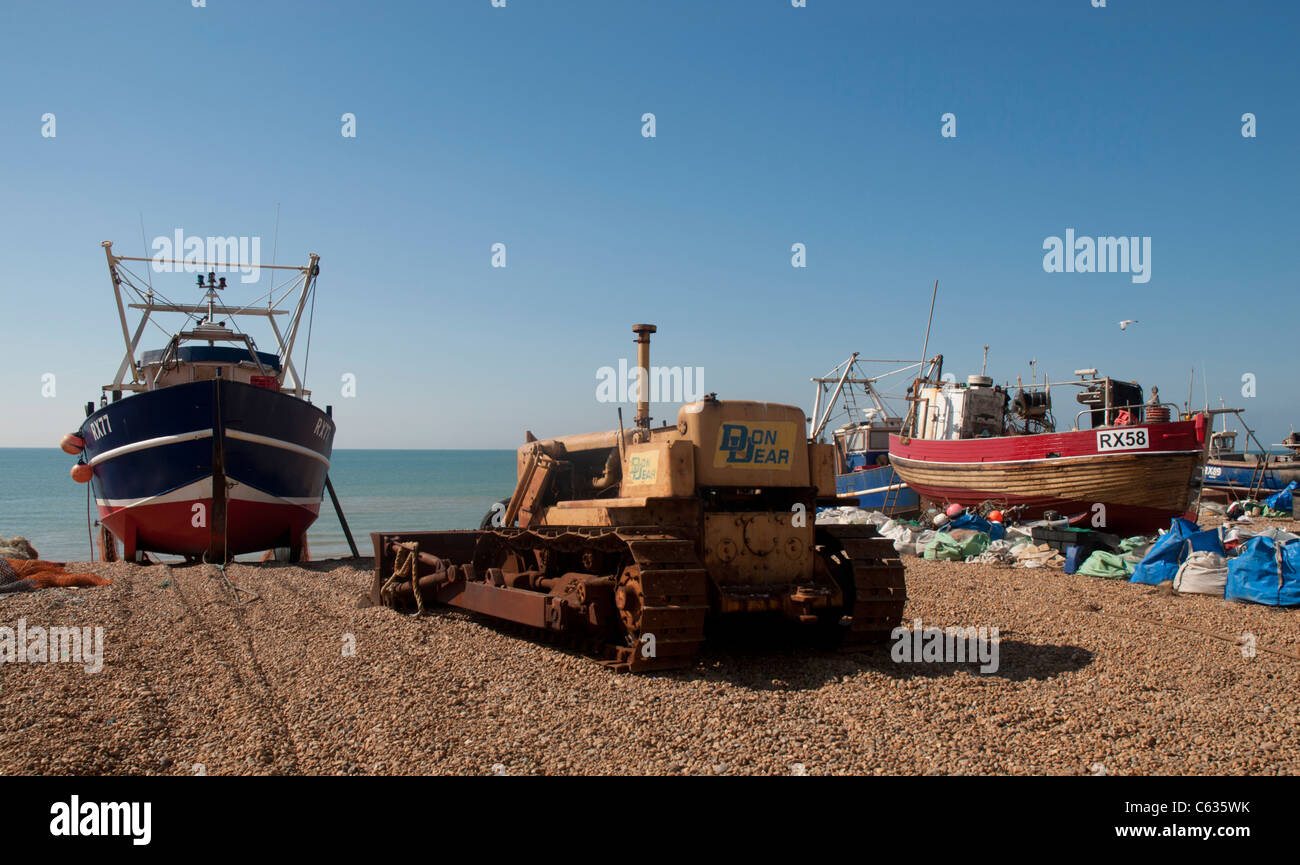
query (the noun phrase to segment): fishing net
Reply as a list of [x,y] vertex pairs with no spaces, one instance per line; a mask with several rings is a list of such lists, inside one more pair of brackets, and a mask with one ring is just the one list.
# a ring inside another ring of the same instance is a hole
[[50,587],[85,587],[105,585],[111,583],[112,579],[89,573],[72,573],[64,569],[63,563],[53,562],[36,559],[0,559],[5,565],[0,570],[0,593],[35,590]]

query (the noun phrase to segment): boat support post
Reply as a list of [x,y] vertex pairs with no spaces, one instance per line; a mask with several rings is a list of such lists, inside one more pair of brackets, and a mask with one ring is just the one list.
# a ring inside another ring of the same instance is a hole
[[325,480],[325,485],[331,499],[333,506],[338,517],[351,551],[353,558],[359,558],[359,552],[335,491],[332,482],[327,474]]
[[223,381],[218,368],[217,377],[213,379],[213,426],[212,469],[211,475],[212,487],[212,512],[209,516],[209,542],[208,555],[214,564],[225,565],[228,561],[227,537],[228,503],[228,486],[224,468],[224,444],[225,430],[221,399],[221,386]]

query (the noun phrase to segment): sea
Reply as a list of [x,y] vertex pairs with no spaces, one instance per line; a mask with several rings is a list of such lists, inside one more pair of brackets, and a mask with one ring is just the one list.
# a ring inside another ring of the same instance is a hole
[[[361,555],[373,555],[370,531],[476,529],[494,504],[512,494],[516,472],[515,450],[339,450],[332,453],[330,476]],[[74,482],[68,473],[75,460],[57,448],[0,448],[0,538],[26,537],[45,560],[86,561],[93,559],[87,515],[95,519],[94,507],[88,507],[87,485]],[[319,519],[309,531],[308,542],[312,559],[350,556],[344,532],[327,495],[323,498]],[[259,555],[238,557],[240,561],[256,561]]]

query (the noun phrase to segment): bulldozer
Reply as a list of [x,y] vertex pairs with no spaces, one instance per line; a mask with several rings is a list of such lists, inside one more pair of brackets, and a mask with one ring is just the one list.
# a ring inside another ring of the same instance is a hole
[[905,599],[904,571],[892,544],[867,525],[815,525],[816,505],[835,496],[834,447],[808,440],[806,419],[800,407],[762,402],[719,400],[714,393],[680,407],[675,424],[652,426],[648,385],[651,324],[637,324],[637,414],[631,427],[610,431],[539,440],[529,431],[517,454],[517,481],[512,495],[489,512],[478,531],[373,532],[375,572],[368,602],[422,612],[440,604],[465,609],[570,643],[615,670],[635,672],[690,667],[709,627],[776,619],[803,627],[847,650],[884,641],[901,621]]

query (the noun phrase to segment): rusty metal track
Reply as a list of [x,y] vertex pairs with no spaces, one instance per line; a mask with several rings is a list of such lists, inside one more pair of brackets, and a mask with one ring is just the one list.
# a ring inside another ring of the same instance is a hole
[[[637,672],[690,667],[703,640],[710,610],[709,577],[691,536],[656,527],[540,528],[448,532],[376,534],[376,579],[370,595],[375,602],[406,609],[426,609],[434,604],[445,604],[480,613],[527,632],[531,637],[582,651],[614,670]],[[906,597],[903,568],[889,540],[879,537],[871,526],[818,526],[817,539],[821,555],[844,593],[845,606],[827,621],[838,644],[845,650],[885,641],[901,621]],[[585,573],[571,572],[579,561]]]
[[627,637],[627,646],[618,647],[606,664],[615,669],[637,672],[690,666],[704,638],[704,627],[708,612],[708,575],[696,552],[692,539],[654,530],[641,531],[624,529],[617,532],[635,562],[621,574],[616,600]]
[[818,527],[818,540],[825,552],[835,558],[829,563],[852,601],[850,613],[851,621],[841,637],[841,648],[848,650],[857,647],[887,641],[891,631],[901,623],[906,599],[904,569],[891,540],[879,536],[874,527],[859,525],[825,525]]
[[[594,656],[612,669],[637,672],[689,667],[702,640],[708,609],[708,578],[692,539],[655,528],[508,528],[481,531],[376,534],[376,578],[370,594],[371,601],[399,608],[426,608],[436,601],[476,612],[519,626],[535,638],[560,643]],[[510,556],[529,564],[555,556],[580,557],[599,566],[585,583],[552,578],[549,592],[503,585],[502,565]],[[600,595],[607,578],[616,587],[607,600]]]

